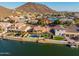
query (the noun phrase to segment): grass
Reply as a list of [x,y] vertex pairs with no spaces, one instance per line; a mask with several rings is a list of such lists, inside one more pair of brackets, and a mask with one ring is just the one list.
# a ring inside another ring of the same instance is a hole
[[49,34],[42,34],[42,37],[47,38],[49,37]]
[[54,39],[57,40],[63,40],[65,38],[61,36],[55,36]]

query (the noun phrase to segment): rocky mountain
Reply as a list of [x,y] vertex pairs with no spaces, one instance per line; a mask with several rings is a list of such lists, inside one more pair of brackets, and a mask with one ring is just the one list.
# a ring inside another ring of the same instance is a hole
[[4,7],[0,6],[0,17],[6,17],[12,14],[12,10]]
[[42,4],[32,3],[33,2],[29,2],[21,6],[16,8],[16,10],[28,12],[32,12],[45,13],[50,13],[55,12],[57,11],[53,10],[47,6]]

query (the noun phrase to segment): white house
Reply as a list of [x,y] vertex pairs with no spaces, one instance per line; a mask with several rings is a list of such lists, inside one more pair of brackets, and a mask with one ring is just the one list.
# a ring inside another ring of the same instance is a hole
[[64,28],[65,27],[63,27],[59,25],[53,27],[55,34],[54,32],[55,36],[64,36],[62,35],[66,32]]
[[63,35],[65,32],[65,30],[61,29],[55,29],[55,35],[58,36],[63,36]]
[[73,19],[65,18],[64,18],[59,19],[62,21],[71,21],[72,23]]

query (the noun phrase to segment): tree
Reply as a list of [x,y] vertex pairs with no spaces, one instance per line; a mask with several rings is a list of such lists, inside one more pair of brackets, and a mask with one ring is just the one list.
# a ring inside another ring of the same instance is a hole
[[43,26],[46,24],[40,20],[39,20],[37,24]]
[[61,24],[61,21],[60,20],[56,20],[55,19],[54,24],[59,25],[57,24]]
[[75,19],[74,18],[75,24],[79,24],[79,18]]
[[73,23],[69,21],[65,21],[64,24],[67,26],[69,26]]

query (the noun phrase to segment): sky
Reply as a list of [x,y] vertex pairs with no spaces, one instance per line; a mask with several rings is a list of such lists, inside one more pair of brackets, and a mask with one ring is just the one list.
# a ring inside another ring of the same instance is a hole
[[[38,3],[46,5],[51,8],[57,11],[66,11],[79,12],[79,2],[36,2],[34,3]],[[15,8],[24,4],[28,2],[0,2],[0,6],[2,6],[13,9],[14,8]]]

